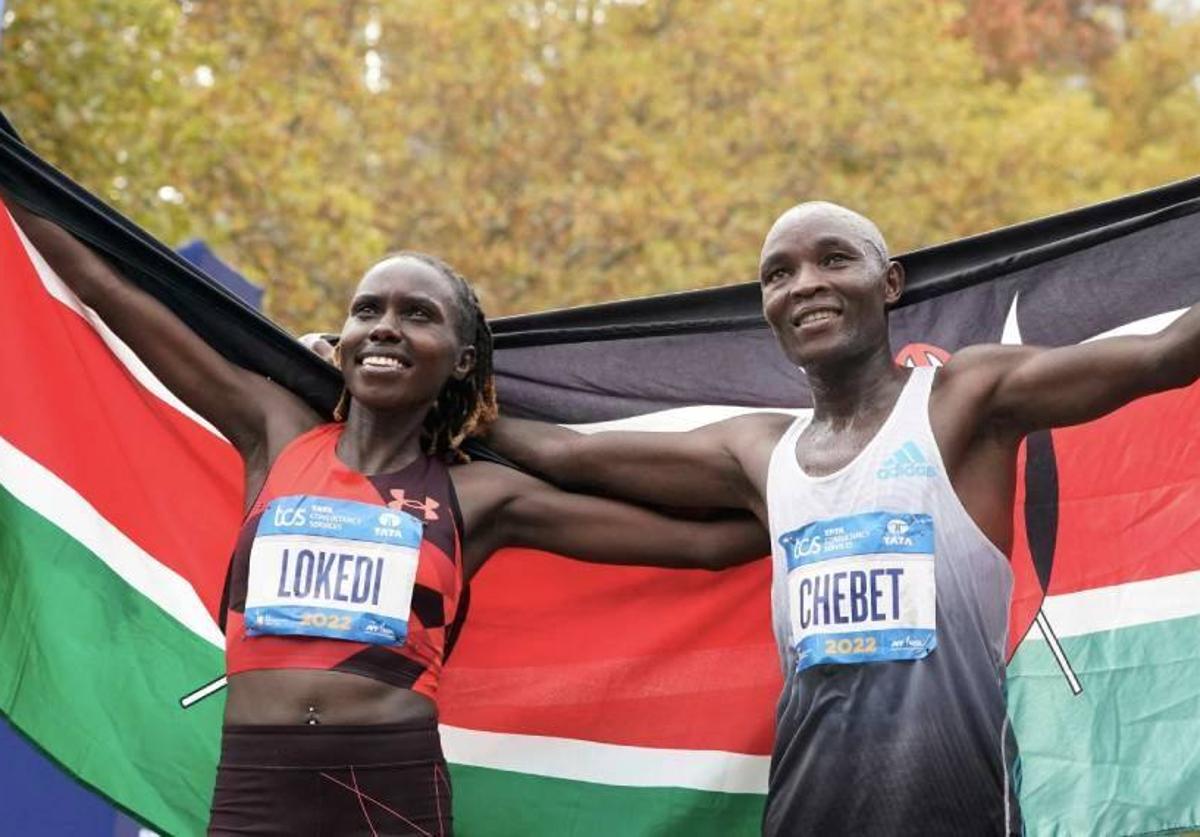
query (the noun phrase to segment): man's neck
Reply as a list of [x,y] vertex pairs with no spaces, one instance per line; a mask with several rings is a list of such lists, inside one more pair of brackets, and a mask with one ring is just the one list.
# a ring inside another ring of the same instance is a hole
[[883,344],[868,354],[835,362],[825,366],[813,366],[805,368],[812,393],[814,409],[814,421],[836,428],[850,425],[865,415],[890,410],[908,375],[893,362],[887,346]]

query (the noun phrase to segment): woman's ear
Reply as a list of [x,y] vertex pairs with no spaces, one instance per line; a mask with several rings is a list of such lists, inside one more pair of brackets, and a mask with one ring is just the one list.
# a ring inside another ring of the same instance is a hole
[[461,350],[453,372],[453,376],[456,380],[461,381],[467,378],[474,369],[476,361],[476,349],[474,345],[468,345]]

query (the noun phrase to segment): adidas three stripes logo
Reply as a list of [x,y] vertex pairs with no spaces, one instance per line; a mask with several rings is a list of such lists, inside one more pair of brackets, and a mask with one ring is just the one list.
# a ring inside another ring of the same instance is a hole
[[877,473],[877,478],[881,480],[905,477],[934,477],[937,473],[936,468],[929,462],[918,445],[911,441],[907,441],[884,461]]

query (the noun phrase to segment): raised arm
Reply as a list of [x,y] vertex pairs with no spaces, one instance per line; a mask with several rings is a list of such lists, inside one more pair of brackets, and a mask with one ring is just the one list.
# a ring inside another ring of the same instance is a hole
[[120,276],[105,260],[56,224],[23,208],[6,198],[6,205],[26,236],[63,282],[110,327],[172,392],[209,421],[233,443],[249,464],[267,456],[271,435],[290,438],[296,431],[319,421],[315,413],[289,391],[226,360],[159,301]]
[[583,434],[556,425],[503,417],[491,427],[487,442],[500,453],[555,484],[572,489],[599,493],[658,505],[744,508],[762,514],[762,485],[771,448],[791,419],[782,414],[755,414],[731,419],[686,432],[647,432],[613,431]]
[[475,463],[453,469],[466,520],[466,570],[471,576],[494,550],[508,546],[531,547],[597,563],[717,570],[744,563],[770,554],[769,538],[762,524],[748,512],[731,512],[705,520],[679,519],[627,503],[583,494],[570,493],[521,472],[490,463]]
[[1111,337],[1067,347],[1047,349],[1032,347],[982,346],[960,351],[946,366],[947,377],[979,392],[982,420],[1001,427],[1009,427],[1019,435],[1039,429],[1073,425],[1096,419],[1139,397],[1192,384],[1200,378],[1200,305],[1192,307],[1161,332],[1153,335]]

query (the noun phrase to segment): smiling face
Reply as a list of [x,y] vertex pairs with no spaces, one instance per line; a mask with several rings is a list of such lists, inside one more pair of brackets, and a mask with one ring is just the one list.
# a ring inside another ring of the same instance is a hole
[[341,366],[346,386],[355,401],[374,410],[429,409],[448,380],[465,378],[474,363],[474,347],[462,343],[458,331],[462,314],[454,287],[435,267],[408,255],[383,260],[368,271],[355,292],[340,338]]
[[886,307],[897,300],[903,287],[903,271],[898,263],[888,261],[882,237],[870,221],[844,208],[832,204],[816,203],[799,205],[779,218],[768,234],[761,253],[759,272],[765,317],[789,360],[797,366],[810,368],[859,358],[888,347]]

